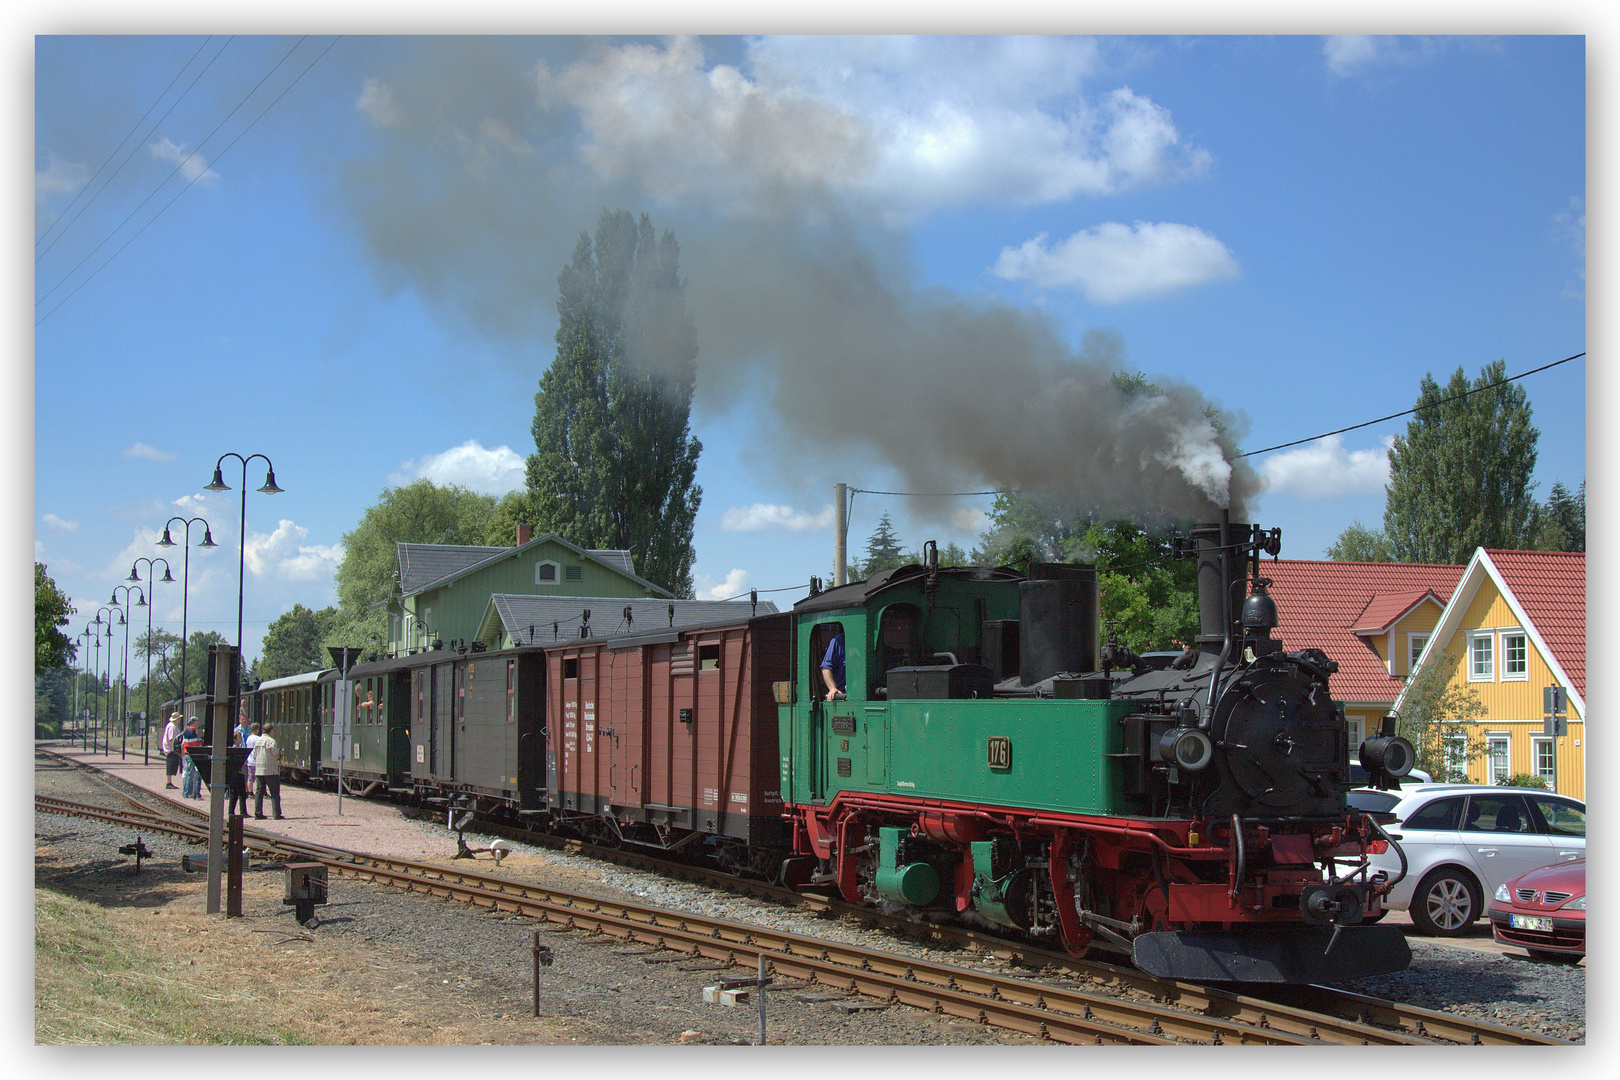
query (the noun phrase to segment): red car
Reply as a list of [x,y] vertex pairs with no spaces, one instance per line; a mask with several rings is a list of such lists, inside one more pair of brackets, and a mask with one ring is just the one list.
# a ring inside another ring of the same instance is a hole
[[1498,887],[1488,913],[1496,941],[1525,948],[1533,957],[1576,962],[1585,955],[1585,921],[1586,911],[1585,858],[1558,863],[1527,872]]

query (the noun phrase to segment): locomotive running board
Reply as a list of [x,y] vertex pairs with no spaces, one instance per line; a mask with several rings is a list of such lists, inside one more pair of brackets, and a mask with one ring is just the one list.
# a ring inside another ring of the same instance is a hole
[[1187,932],[1152,932],[1139,935],[1133,942],[1133,959],[1137,966],[1155,976],[1205,982],[1214,981],[1291,984],[1333,982],[1406,970],[1412,957],[1403,932],[1397,927],[1362,926],[1344,928],[1331,952],[1326,952],[1330,931],[1299,931],[1286,934],[1222,934]]

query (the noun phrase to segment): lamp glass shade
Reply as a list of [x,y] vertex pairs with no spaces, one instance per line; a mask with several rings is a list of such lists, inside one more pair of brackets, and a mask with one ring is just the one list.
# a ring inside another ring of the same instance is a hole
[[267,469],[267,476],[265,484],[257,490],[263,493],[269,494],[280,493],[285,490],[276,485],[273,469]]
[[203,540],[199,545],[200,548],[213,548],[219,546],[211,539],[211,530],[205,527],[205,534]]
[[157,541],[157,546],[164,547],[170,547],[175,546],[174,542],[171,537],[169,527],[165,527],[161,539]]
[[217,466],[214,473],[212,482],[204,488],[206,490],[215,491],[217,492],[231,490],[228,484],[224,482],[221,468]]

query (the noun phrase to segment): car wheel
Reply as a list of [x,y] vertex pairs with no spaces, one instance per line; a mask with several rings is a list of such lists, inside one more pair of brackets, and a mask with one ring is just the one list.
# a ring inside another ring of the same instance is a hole
[[1419,931],[1427,935],[1458,936],[1467,932],[1477,918],[1481,907],[1480,890],[1471,875],[1463,871],[1447,868],[1438,868],[1424,877],[1415,890],[1409,909],[1410,917]]
[[1554,962],[1572,965],[1578,963],[1585,954],[1560,952],[1534,949],[1527,949],[1530,956],[1535,959],[1548,962]]

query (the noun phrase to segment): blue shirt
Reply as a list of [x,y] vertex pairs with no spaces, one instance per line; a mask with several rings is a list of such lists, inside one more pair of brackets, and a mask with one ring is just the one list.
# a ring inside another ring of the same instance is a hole
[[846,688],[844,636],[840,632],[832,638],[820,667],[831,670],[836,687],[842,693]]

